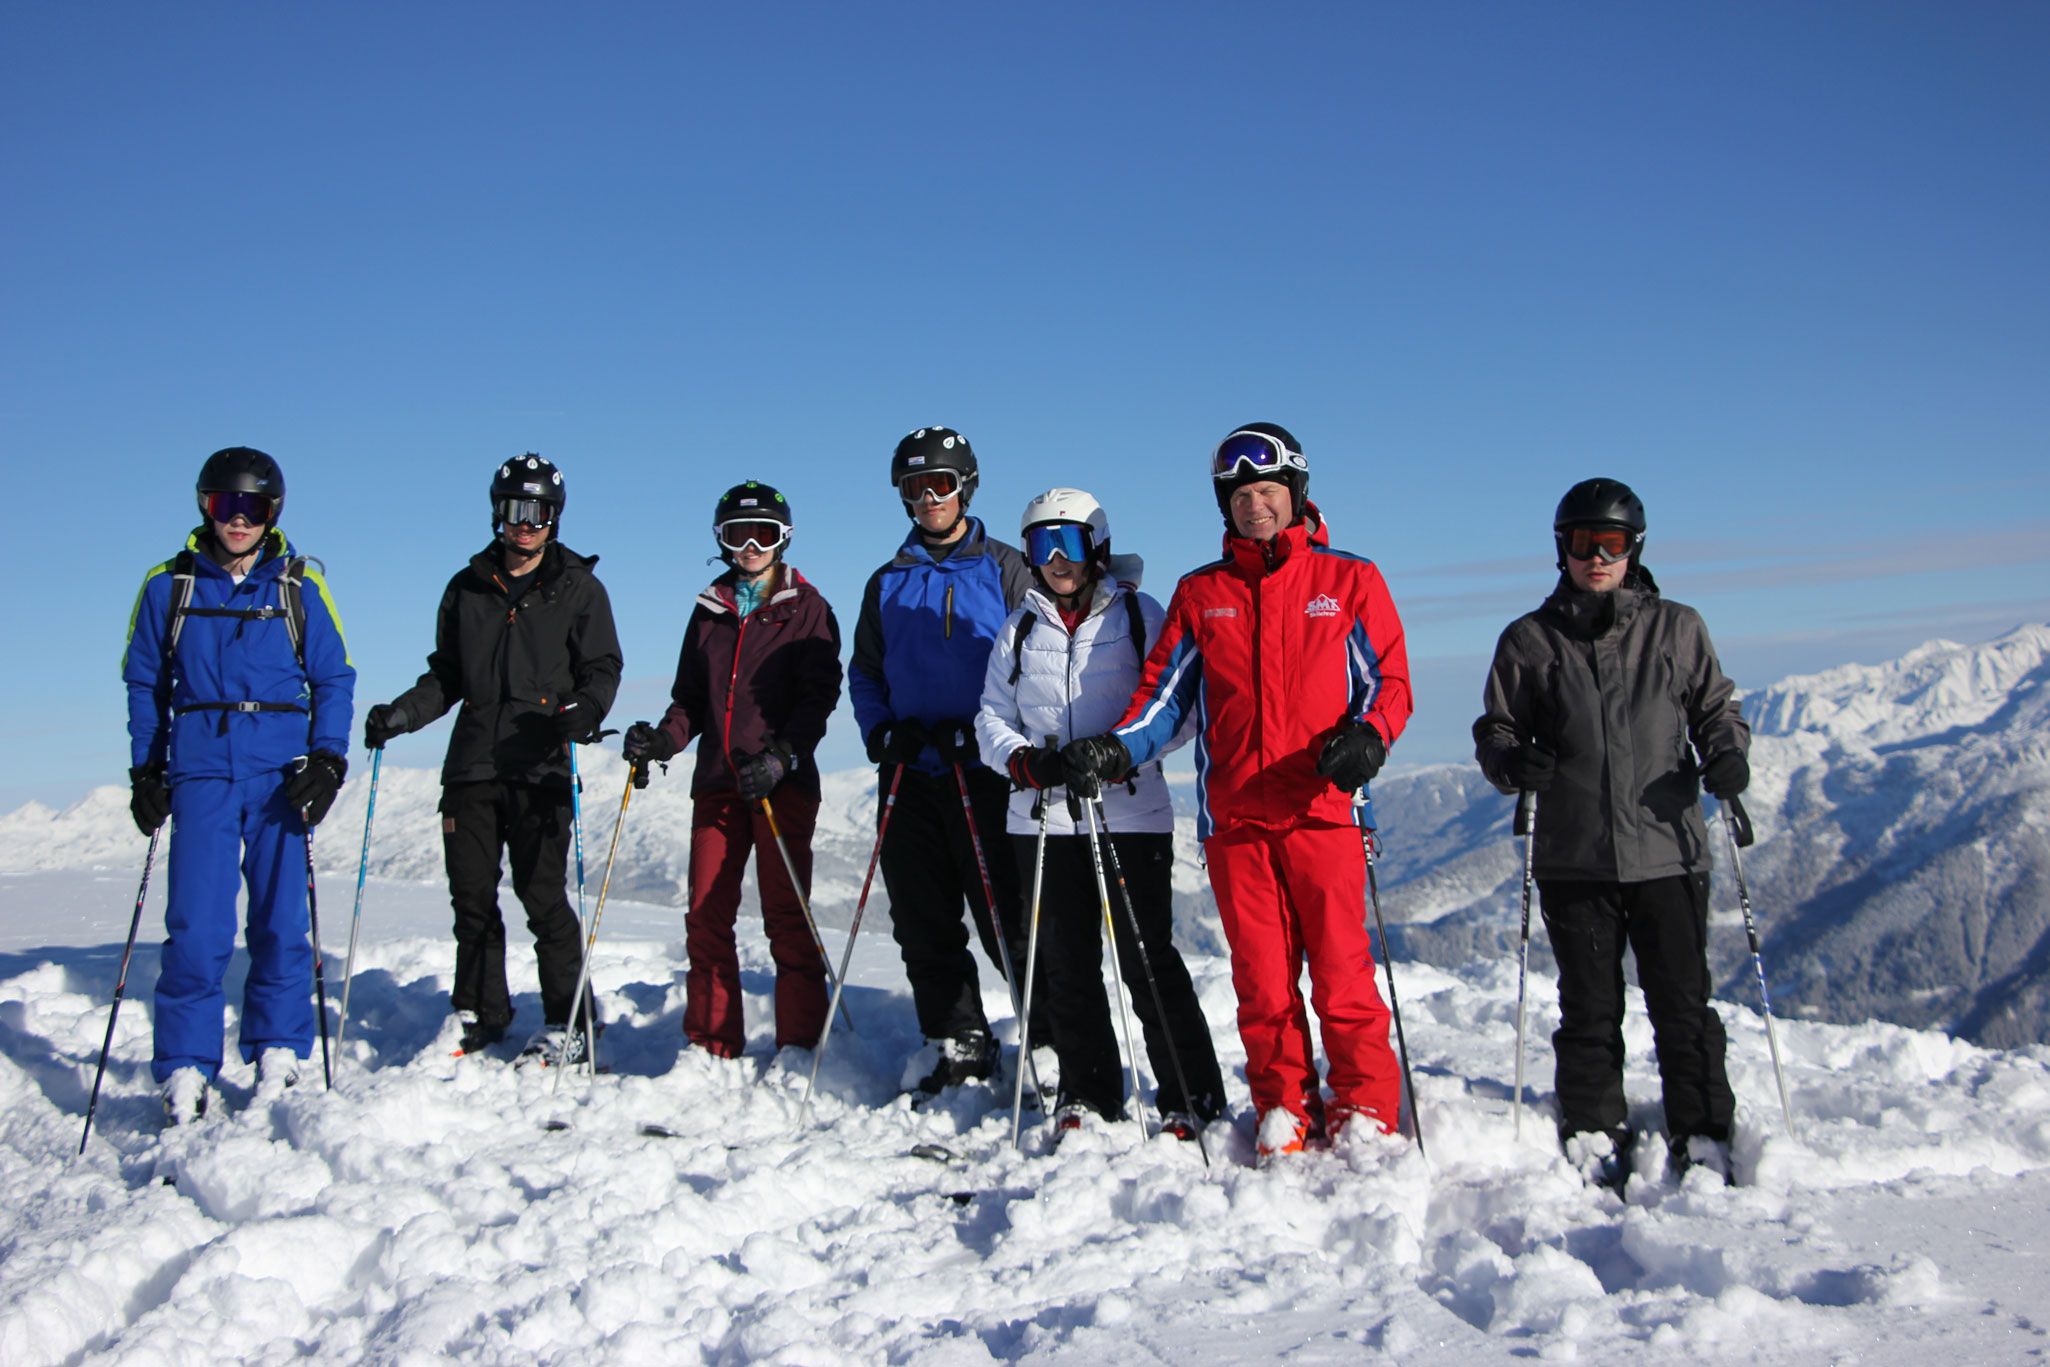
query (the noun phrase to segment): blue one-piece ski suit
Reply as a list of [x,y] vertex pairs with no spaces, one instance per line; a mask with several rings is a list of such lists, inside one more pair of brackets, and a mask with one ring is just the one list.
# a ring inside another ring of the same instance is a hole
[[249,896],[246,939],[250,960],[238,1043],[245,1061],[274,1046],[309,1058],[313,1042],[312,951],[308,932],[306,829],[282,793],[294,759],[320,749],[347,756],[355,675],[325,578],[309,563],[303,577],[304,661],[294,647],[281,580],[296,553],[279,529],[266,531],[259,561],[239,584],[200,550],[198,532],[188,542],[194,587],[173,650],[166,654],[175,594],[175,557],[149,569],[136,600],[123,664],[133,765],[166,764],[172,804],[166,932],[155,999],[153,1074],[160,1084],[185,1066],[215,1077],[223,1057],[224,976],[234,950],[237,889],[246,880]]

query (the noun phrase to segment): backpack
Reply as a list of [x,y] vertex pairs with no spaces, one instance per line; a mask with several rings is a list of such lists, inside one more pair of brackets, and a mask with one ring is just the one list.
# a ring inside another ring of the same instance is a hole
[[[1143,616],[1136,591],[1127,591],[1123,598],[1129,622],[1129,635],[1139,664],[1143,672],[1147,654]],[[1022,647],[1037,620],[1037,613],[1027,610],[1015,628],[1013,644],[1013,663],[1008,682],[1015,687],[1022,674]]]
[[[250,609],[191,607],[196,584],[195,555],[190,548],[180,551],[172,563],[173,586],[164,636],[163,658],[166,670],[170,669],[186,616],[226,617],[260,621],[283,616],[296,661],[304,670],[306,613],[303,598],[303,580],[310,557],[292,557],[285,560],[279,581],[281,605]],[[225,735],[228,711],[285,711],[311,714],[309,707],[293,704],[245,701],[241,702],[201,702],[186,704],[186,711],[221,711],[221,731]]]

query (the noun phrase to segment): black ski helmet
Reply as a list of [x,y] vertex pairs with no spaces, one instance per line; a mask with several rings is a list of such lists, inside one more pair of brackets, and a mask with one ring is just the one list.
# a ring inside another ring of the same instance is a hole
[[209,521],[208,495],[220,492],[245,492],[266,496],[274,500],[270,525],[275,525],[281,515],[286,489],[281,469],[269,454],[253,448],[237,446],[216,451],[205,462],[196,482],[196,500],[202,522]]
[[553,505],[558,528],[566,499],[566,485],[560,471],[552,462],[536,453],[528,452],[516,457],[498,467],[491,482],[490,501],[494,531],[501,525],[497,507],[506,500],[536,499]]
[[[1292,521],[1302,518],[1307,498],[1309,468],[1300,443],[1285,427],[1269,422],[1254,422],[1237,426],[1219,443],[1212,456],[1213,482],[1218,504],[1228,530],[1233,529],[1230,508],[1231,495],[1239,488],[1250,483],[1269,481],[1284,483],[1290,490],[1292,497]],[[1280,447],[1280,464],[1274,469],[1256,469],[1243,462],[1236,462],[1224,470],[1218,469],[1219,458],[1233,439],[1244,434],[1265,438]]]
[[[939,470],[952,471],[960,481],[960,504],[965,513],[979,478],[977,459],[967,439],[952,429],[942,426],[929,426],[912,431],[898,443],[891,461],[890,478],[893,489],[899,489],[902,481],[908,475]],[[915,516],[912,505],[906,502],[906,512]]]
[[1570,487],[1555,509],[1554,530],[1559,568],[1564,569],[1566,560],[1566,531],[1575,526],[1616,526],[1629,530],[1637,540],[1632,556],[1641,555],[1647,520],[1643,504],[1631,488],[1619,480],[1597,477],[1584,480]]
[[766,483],[750,480],[734,486],[722,494],[715,507],[712,525],[720,557],[728,564],[732,563],[733,553],[719,538],[719,527],[730,521],[760,521],[777,523],[786,529],[782,542],[776,549],[777,559],[781,559],[781,548],[794,533],[794,523],[789,504],[781,492]]

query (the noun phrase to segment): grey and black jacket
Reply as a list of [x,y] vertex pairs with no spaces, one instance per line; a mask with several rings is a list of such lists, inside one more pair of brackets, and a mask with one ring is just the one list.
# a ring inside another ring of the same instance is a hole
[[569,756],[547,718],[573,696],[601,719],[611,706],[621,678],[622,656],[607,593],[591,570],[598,561],[551,542],[525,585],[505,572],[495,544],[476,555],[447,585],[437,613],[435,646],[417,683],[394,700],[417,731],[460,704],[442,773],[444,785],[476,781],[568,783]]
[[1557,778],[1539,799],[1533,870],[1538,878],[1636,882],[1705,870],[1708,866],[1707,832],[1700,805],[1699,767],[1725,750],[1748,753],[1749,731],[1698,612],[1661,597],[1648,571],[1635,565],[1624,585],[1606,594],[1575,589],[1564,576],[1542,606],[1512,623],[1500,637],[1484,692],[1484,714],[1473,724],[1477,759],[1489,780],[1505,794],[1515,791],[1504,775],[1508,760],[1525,742],[1534,742],[1557,758]]

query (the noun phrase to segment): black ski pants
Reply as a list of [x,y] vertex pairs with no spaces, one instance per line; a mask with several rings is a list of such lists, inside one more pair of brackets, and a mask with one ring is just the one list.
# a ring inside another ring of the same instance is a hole
[[568,1023],[581,967],[581,930],[566,891],[567,857],[572,838],[571,795],[567,784],[469,782],[446,785],[441,803],[445,864],[450,888],[457,953],[451,1009],[474,1011],[484,1027],[504,1027],[514,1018],[506,974],[506,932],[498,901],[502,852],[509,854],[514,888],[535,939],[544,1021],[551,1026]]
[[1677,1148],[1694,1135],[1727,1142],[1735,1104],[1725,1071],[1725,1031],[1709,1002],[1711,985],[1707,956],[1708,877],[1705,872],[1632,883],[1562,880],[1539,880],[1543,918],[1558,965],[1562,1024],[1553,1036],[1562,1135],[1623,1130],[1628,1118],[1623,1086],[1625,984],[1622,958],[1626,943],[1633,950],[1652,1028],[1669,1137]]
[[[1138,1020],[1156,1087],[1155,1106],[1160,1113],[1185,1112],[1206,1123],[1224,1113],[1224,1087],[1211,1036],[1186,965],[1172,941],[1172,836],[1167,833],[1111,834],[1104,856],[1120,972]],[[1111,1118],[1123,1117],[1124,1076],[1102,971],[1104,911],[1087,834],[1048,837],[1041,879],[1039,971],[1033,995],[1050,1013],[1060,1065],[1060,1104],[1078,1103]],[[1024,891],[1029,934],[1030,897],[1038,837],[1011,837]],[[1113,870],[1112,853],[1124,877],[1145,952],[1139,952]],[[1157,1007],[1145,973],[1149,964],[1165,1015]],[[1174,1067],[1177,1055],[1191,1095],[1184,1094]]]
[[[989,960],[1002,972],[1003,958],[993,934],[984,887],[954,771],[933,777],[906,765],[880,855],[882,875],[891,906],[893,934],[904,963],[920,1028],[929,1041],[989,1031],[976,968],[968,948],[970,920]],[[1019,917],[1016,867],[1006,855],[1005,827],[1010,783],[984,765],[963,766],[974,817],[974,826],[994,894],[997,916],[1018,974],[1025,973],[1025,945]],[[1043,1014],[1036,1014],[1032,1034],[1038,1042],[1054,1038]],[[879,792],[887,792],[895,767],[882,767]]]

